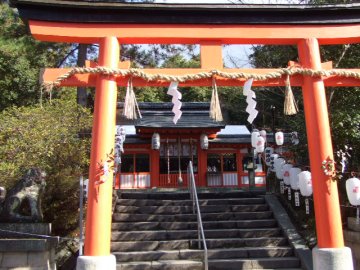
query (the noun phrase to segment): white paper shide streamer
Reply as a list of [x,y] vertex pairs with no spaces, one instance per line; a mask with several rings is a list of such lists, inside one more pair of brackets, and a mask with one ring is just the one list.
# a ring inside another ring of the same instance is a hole
[[246,81],[243,88],[243,95],[247,97],[246,100],[246,101],[248,105],[246,109],[246,112],[250,114],[249,115],[247,121],[251,124],[252,124],[256,117],[258,113],[259,112],[255,109],[257,103],[254,99],[256,98],[255,92],[251,90],[252,82],[253,84],[253,79],[250,79]]
[[167,92],[167,94],[172,96],[172,102],[174,105],[172,111],[175,115],[173,119],[174,124],[177,124],[178,121],[181,117],[182,113],[181,109],[182,105],[182,102],[180,101],[182,98],[182,94],[178,91],[177,86],[178,88],[178,82],[171,82]]

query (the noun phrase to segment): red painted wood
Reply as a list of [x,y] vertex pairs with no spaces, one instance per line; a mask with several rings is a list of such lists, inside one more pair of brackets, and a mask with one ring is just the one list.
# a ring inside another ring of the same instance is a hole
[[[331,177],[325,174],[321,167],[323,161],[329,159],[334,160],[330,129],[327,104],[324,84],[321,78],[304,77],[303,93],[304,107],[308,145],[312,177],[313,181],[314,205],[316,221],[316,227],[318,243],[319,248],[340,248],[344,246],[341,217],[337,184]],[[301,40],[298,45],[299,55],[301,63],[305,68],[321,69],[321,65],[319,45],[318,41],[313,38]]]

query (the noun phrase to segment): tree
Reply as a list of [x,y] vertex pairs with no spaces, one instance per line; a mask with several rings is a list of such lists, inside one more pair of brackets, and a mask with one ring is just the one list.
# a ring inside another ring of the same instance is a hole
[[51,43],[37,42],[29,35],[27,27],[20,19],[16,11],[10,8],[7,3],[2,2],[0,5],[0,98],[0,111],[12,105],[27,105],[37,103],[40,97],[39,76],[40,70],[44,67],[53,67],[58,65],[62,60],[71,50],[71,46],[69,45]]
[[82,134],[91,130],[92,117],[89,110],[76,104],[76,92],[61,93],[61,98],[46,102],[42,107],[35,105],[24,107],[11,107],[0,113],[0,172],[4,177],[1,184],[9,188],[17,181],[28,168],[39,167],[47,172],[47,183],[45,197],[43,201],[44,213],[47,222],[53,222],[54,232],[63,235],[77,228],[78,192],[79,187],[78,180],[80,175],[87,175],[88,169],[90,143],[89,134]]

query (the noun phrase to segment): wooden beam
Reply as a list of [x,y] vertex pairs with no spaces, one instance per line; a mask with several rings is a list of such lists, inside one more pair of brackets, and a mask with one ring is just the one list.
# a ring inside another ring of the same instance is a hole
[[[62,82],[60,86],[85,86],[92,87],[96,85],[96,74],[77,74]],[[335,76],[332,76],[323,78],[325,86],[342,87],[360,86],[360,80]],[[177,75],[194,74],[202,72],[209,72],[211,69],[143,69],[144,72],[150,74],[156,74],[158,73],[172,75]],[[47,68],[43,74],[43,82],[53,82],[60,76],[68,72],[71,69],[65,69]],[[135,87],[154,86],[168,86],[170,82],[162,81],[147,81],[140,78],[133,78],[133,84]],[[221,71],[238,73],[240,72],[257,74],[262,75],[276,71],[278,69],[220,69]],[[271,79],[264,81],[254,81],[253,86],[265,86],[272,87],[285,85],[285,79],[284,77],[280,79]],[[235,79],[235,80],[218,77],[216,80],[218,86],[242,86],[246,79]],[[182,87],[191,86],[212,86],[212,79],[202,79],[200,80],[189,81],[178,84]],[[290,78],[291,86],[302,86],[303,82],[303,77],[300,75],[295,75]],[[127,84],[127,78],[119,76],[116,79],[118,86],[125,87]],[[360,73],[360,69],[346,69],[346,70]]]
[[308,38],[317,38],[320,44],[337,44],[360,43],[360,24],[332,25],[255,25],[236,25],[232,24],[226,25],[205,24],[201,25],[163,24],[127,24],[75,23],[66,23],[30,20],[29,26],[32,34],[36,39],[44,41],[61,42],[90,43],[98,43],[100,39],[109,36],[117,36],[121,44],[200,44],[204,42],[216,40],[224,44],[272,44],[283,45],[290,44],[295,45],[301,40]]
[[208,41],[210,42],[205,42],[200,45],[201,68],[206,69],[222,69],[223,67],[222,49],[222,45],[221,42],[217,41]]

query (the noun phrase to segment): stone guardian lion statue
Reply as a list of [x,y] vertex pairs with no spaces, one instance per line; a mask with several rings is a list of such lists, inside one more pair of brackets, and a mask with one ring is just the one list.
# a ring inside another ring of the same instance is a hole
[[[46,184],[45,180],[46,174],[41,170],[37,168],[30,168],[26,173],[16,184],[16,185],[7,192],[5,199],[0,207],[2,207],[2,211],[0,210],[0,214],[1,220],[12,222],[41,222],[43,219],[43,215],[41,207],[41,198],[43,194]],[[21,208],[25,208],[29,210],[30,215],[24,214]]]

